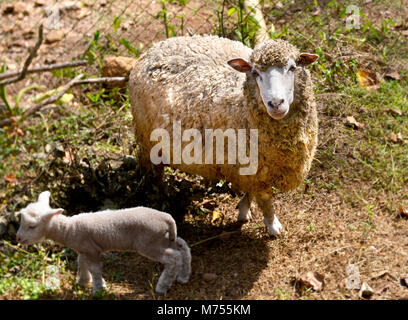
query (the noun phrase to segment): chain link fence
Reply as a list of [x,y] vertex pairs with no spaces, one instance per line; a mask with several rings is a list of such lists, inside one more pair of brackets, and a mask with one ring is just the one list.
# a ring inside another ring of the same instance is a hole
[[[87,74],[94,75],[99,72],[104,57],[109,55],[137,57],[153,43],[169,37],[199,34],[213,34],[241,41],[250,46],[254,46],[255,34],[271,26],[258,22],[260,11],[266,13],[273,5],[273,1],[245,0],[92,0],[75,1],[34,0],[25,2],[17,1],[0,1],[2,26],[0,44],[1,58],[5,63],[8,71],[21,69],[25,59],[37,40],[37,31],[40,25],[44,25],[44,41],[30,67],[83,59],[92,62],[92,66],[86,68]],[[26,80],[9,86],[8,91],[11,96],[32,82],[38,81],[50,88],[60,85],[69,74],[69,70],[50,73],[45,73],[29,76]]]

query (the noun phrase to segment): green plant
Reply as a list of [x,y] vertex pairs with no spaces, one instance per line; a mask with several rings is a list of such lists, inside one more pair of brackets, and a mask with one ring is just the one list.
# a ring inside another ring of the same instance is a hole
[[237,3],[233,2],[232,6],[227,12],[227,16],[236,16],[236,21],[234,24],[234,32],[240,41],[249,47],[253,47],[255,44],[255,37],[260,27],[258,22],[252,15],[255,11],[255,9],[251,7],[245,7],[245,0],[238,0]]

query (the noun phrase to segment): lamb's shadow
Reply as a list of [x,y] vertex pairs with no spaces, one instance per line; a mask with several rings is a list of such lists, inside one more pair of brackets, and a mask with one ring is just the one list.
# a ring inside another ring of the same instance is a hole
[[[171,213],[177,222],[178,234],[186,240],[191,247],[192,259],[192,277],[186,285],[175,284],[164,298],[169,299],[238,299],[246,297],[268,262],[268,247],[267,242],[271,240],[265,233],[264,237],[252,237],[241,234],[241,224],[232,222],[225,224],[221,227],[213,225],[205,214],[212,211],[211,206],[203,212],[197,204],[205,198],[227,193],[234,197],[236,196],[227,184],[205,183],[201,177],[194,177],[167,170],[163,184],[159,187],[155,176],[142,172],[135,161],[128,159],[114,166],[107,161],[100,164],[95,169],[90,166],[75,167],[81,172],[71,177],[80,176],[82,180],[76,179],[71,181],[56,204],[65,208],[68,213],[75,214],[81,212],[101,210],[101,206],[123,208],[143,205]],[[104,258],[104,275],[108,282],[116,286],[129,288],[124,293],[120,290],[119,297],[125,299],[153,299],[152,290],[162,269],[160,264],[151,261],[135,253],[113,253]],[[198,219],[186,219],[186,215],[192,216],[196,215],[200,211]],[[70,296],[64,290],[60,293],[60,298]],[[73,263],[72,272],[77,267]],[[208,278],[203,274],[211,274]],[[219,237],[222,232],[227,233]]]

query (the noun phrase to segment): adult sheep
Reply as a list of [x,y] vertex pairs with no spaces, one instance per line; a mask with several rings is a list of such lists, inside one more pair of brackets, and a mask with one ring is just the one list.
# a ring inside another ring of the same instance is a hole
[[[141,161],[147,169],[151,164],[151,152],[158,143],[157,128],[165,129],[174,138],[183,130],[195,128],[202,134],[194,144],[204,145],[205,129],[235,129],[257,129],[258,166],[255,174],[241,174],[242,164],[210,163],[202,158],[190,164],[181,161],[177,153],[188,145],[192,134],[183,135],[181,145],[170,144],[163,149],[162,160],[172,167],[213,180],[225,179],[245,195],[239,203],[239,220],[245,221],[251,218],[250,204],[254,198],[264,214],[264,222],[270,235],[281,234],[282,227],[273,211],[272,187],[284,192],[296,188],[303,180],[309,171],[317,143],[318,122],[310,72],[303,67],[317,60],[317,55],[299,52],[297,48],[283,40],[268,40],[251,49],[239,42],[215,36],[173,37],[156,44],[141,56],[130,73],[129,90],[136,138],[141,147]],[[251,144],[250,137],[246,135],[246,143]],[[222,150],[228,155],[227,145]],[[190,145],[189,150],[197,151]]]

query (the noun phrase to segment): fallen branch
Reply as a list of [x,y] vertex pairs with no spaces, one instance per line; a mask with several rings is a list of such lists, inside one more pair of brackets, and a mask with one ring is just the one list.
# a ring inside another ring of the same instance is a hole
[[99,78],[91,78],[77,81],[75,84],[76,85],[80,84],[95,83],[105,83],[120,82],[127,81],[128,79],[128,77],[103,77]]
[[36,43],[25,62],[23,68],[21,72],[17,77],[13,79],[0,82],[0,86],[3,86],[11,84],[20,81],[25,78],[29,66],[37,52],[42,43],[43,39],[43,25],[40,25],[38,35],[38,39]]
[[190,247],[194,247],[195,246],[206,242],[217,238],[224,237],[224,236],[234,234],[239,232],[241,231],[233,231],[229,232],[225,232],[218,235],[207,238],[197,242],[190,245]]
[[[28,74],[47,71],[55,70],[70,67],[74,67],[87,65],[89,63],[85,60],[81,60],[79,61],[69,62],[59,63],[34,67],[32,69],[28,69],[26,70],[26,74]],[[23,72],[23,68],[22,70],[8,72],[0,74],[0,79],[4,79],[12,77],[19,75]]]
[[125,77],[111,77],[93,78],[81,80],[84,76],[84,74],[80,74],[73,79],[58,91],[58,94],[52,96],[40,103],[26,110],[24,113],[25,116],[30,116],[34,114],[40,110],[44,106],[53,103],[57,101],[72,87],[76,85],[82,84],[93,83],[105,83],[120,82],[125,81],[129,78]]
[[58,94],[52,96],[40,103],[26,110],[24,113],[25,116],[29,116],[34,114],[40,110],[43,106],[53,103],[60,99],[71,87],[78,83],[78,81],[84,77],[84,73],[81,73],[59,90]]

